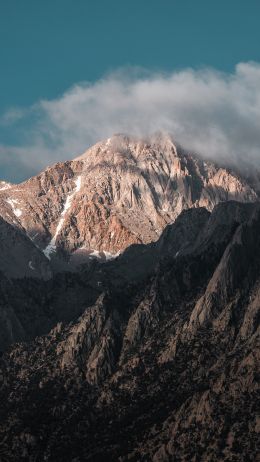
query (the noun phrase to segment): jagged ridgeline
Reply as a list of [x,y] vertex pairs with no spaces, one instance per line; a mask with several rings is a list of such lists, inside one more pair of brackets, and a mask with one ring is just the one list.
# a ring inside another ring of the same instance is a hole
[[257,461],[260,424],[257,414],[259,395],[260,210],[257,184],[230,171],[186,153],[174,144],[171,137],[159,135],[145,141],[118,135],[93,147],[74,161],[57,164],[21,185],[0,184],[0,251],[0,350],[0,460],[11,462],[22,461],[150,461],[157,462],[184,461]]
[[[59,271],[69,265],[71,269],[89,258],[98,258],[105,260],[115,257],[130,245],[137,243],[148,243],[158,239],[166,225],[173,222],[182,211],[191,207],[206,207],[210,212],[218,202],[229,200],[236,200],[242,202],[251,202],[257,200],[259,184],[241,176],[227,169],[201,159],[177,146],[169,135],[158,134],[145,141],[121,135],[117,135],[92,147],[81,156],[71,161],[56,164],[20,185],[0,184],[0,215],[4,220],[24,233],[32,243],[32,254],[23,271],[23,275],[48,277],[48,271],[39,254],[36,255],[35,246],[51,262],[50,267]],[[17,271],[13,268],[9,268],[9,274],[17,276]]]

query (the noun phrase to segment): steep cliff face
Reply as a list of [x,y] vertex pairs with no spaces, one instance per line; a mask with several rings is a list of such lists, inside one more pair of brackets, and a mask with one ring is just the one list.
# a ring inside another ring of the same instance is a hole
[[[0,397],[2,405],[0,427],[2,459],[12,461],[18,460],[77,461],[173,461],[254,461],[257,457],[257,442],[260,430],[256,410],[256,403],[259,396],[259,334],[260,208],[258,204],[244,204],[230,202],[217,205],[212,213],[200,208],[183,211],[173,225],[169,225],[156,243],[131,247],[117,259],[103,264],[93,260],[81,274],[82,290],[96,289],[95,295],[86,308],[70,323],[65,320],[57,325],[48,335],[37,338],[30,343],[15,345],[2,356],[0,370]],[[79,286],[74,286],[72,274],[70,282],[64,285],[73,305],[73,293],[79,294]],[[140,257],[144,263],[140,271]]]
[[176,146],[171,137],[160,134],[145,140],[117,135],[94,146],[74,160],[54,165],[35,177],[19,185],[0,183],[0,460],[15,461],[125,461],[182,462],[256,461],[260,426],[256,411],[259,387],[260,214],[258,173],[251,179],[242,178],[229,170],[202,160]]
[[67,261],[71,259],[71,264],[82,261],[83,257],[98,258],[105,260],[113,257],[133,243],[147,243],[157,240],[165,226],[175,220],[182,210],[192,207],[205,207],[210,211],[221,201],[236,200],[242,202],[252,202],[258,199],[255,189],[244,179],[228,170],[202,160],[176,146],[170,136],[159,134],[147,140],[141,140],[122,135],[117,135],[92,147],[75,160],[56,164],[37,176],[19,185],[0,184],[0,213],[6,221],[25,230],[27,234],[37,246],[41,248],[47,258],[55,260],[55,256],[62,254]]

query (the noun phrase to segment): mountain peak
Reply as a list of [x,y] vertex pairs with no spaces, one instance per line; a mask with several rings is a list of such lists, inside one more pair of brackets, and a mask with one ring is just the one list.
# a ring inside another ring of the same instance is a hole
[[173,137],[170,133],[159,131],[147,136],[137,136],[131,135],[124,133],[117,133],[106,139],[102,141],[97,143],[75,159],[73,160],[85,160],[86,157],[88,157],[90,152],[98,148],[100,152],[115,152],[124,153],[132,151],[134,153],[139,151],[143,149],[148,150],[158,150],[163,151],[172,150],[176,155],[176,145]]
[[211,211],[217,203],[232,200],[243,202],[253,202],[259,199],[255,189],[243,178],[225,169],[187,153],[176,144],[172,135],[164,132],[157,132],[148,137],[138,137],[120,133],[98,143],[72,161],[60,162],[33,178],[19,185],[0,184],[0,213],[6,221],[19,227],[48,258],[54,261],[57,255],[68,261],[97,258],[103,260],[114,258],[131,244],[148,243],[157,240],[166,226],[174,221],[183,210],[193,207],[204,207]]
[[12,187],[12,184],[4,181],[0,181],[0,191],[3,191],[8,189]]

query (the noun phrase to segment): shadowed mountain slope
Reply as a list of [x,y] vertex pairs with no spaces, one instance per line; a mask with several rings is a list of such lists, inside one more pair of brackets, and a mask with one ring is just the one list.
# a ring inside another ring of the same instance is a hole
[[[256,409],[259,392],[258,380],[259,368],[260,232],[260,206],[256,204],[241,204],[237,202],[228,202],[217,205],[211,213],[201,207],[182,212],[174,224],[167,227],[158,241],[147,245],[133,245],[115,260],[103,264],[93,260],[78,274],[58,275],[68,313],[75,296],[81,292],[84,296],[71,317],[56,325],[48,335],[36,337],[32,342],[14,345],[2,355],[0,370],[0,400],[1,404],[0,453],[3,460],[92,461],[211,461],[255,461],[257,457],[257,443],[260,429]],[[51,306],[58,317],[61,298],[57,297]],[[91,287],[92,301],[82,302]]]

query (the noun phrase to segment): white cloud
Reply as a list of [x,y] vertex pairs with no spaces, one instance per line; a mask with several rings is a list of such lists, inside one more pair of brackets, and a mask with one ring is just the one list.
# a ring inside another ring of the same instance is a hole
[[146,73],[141,76],[135,70],[119,71],[91,84],[85,83],[76,85],[58,99],[50,101],[41,101],[25,112],[13,108],[4,118],[4,124],[13,123],[15,128],[15,121],[30,118],[30,122],[26,137],[21,145],[10,147],[2,146],[0,150],[0,162],[9,162],[11,170],[13,162],[17,161],[25,175],[31,173],[32,167],[36,170],[55,161],[72,158],[94,143],[115,133],[122,132],[143,136],[159,130],[170,131],[177,141],[187,148],[198,152],[203,156],[240,165],[260,165],[260,63],[239,63],[232,75],[208,69],[196,70],[189,69],[169,74],[152,74]]

